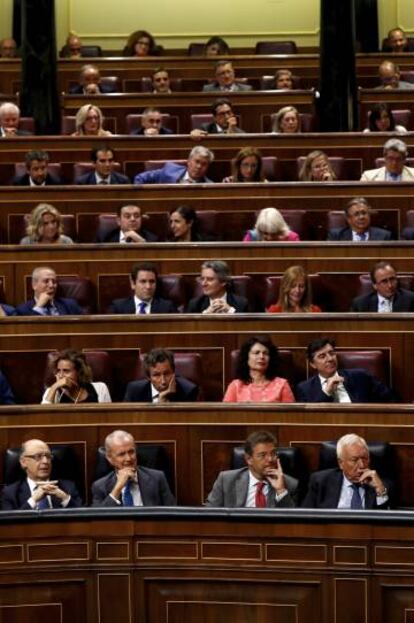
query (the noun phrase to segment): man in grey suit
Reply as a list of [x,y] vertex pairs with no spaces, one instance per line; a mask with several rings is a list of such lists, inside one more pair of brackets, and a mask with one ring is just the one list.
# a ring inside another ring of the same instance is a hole
[[298,480],[284,474],[277,454],[276,439],[269,431],[258,431],[248,436],[244,446],[246,466],[240,469],[231,470],[220,472],[206,501],[206,506],[215,507],[244,507],[255,508],[294,507],[297,503],[296,499],[298,486]]
[[138,467],[135,442],[133,436],[124,430],[115,430],[106,437],[105,442],[106,457],[110,464],[114,467],[114,471],[93,483],[92,488],[93,501],[92,506],[118,507],[125,506],[171,506],[177,504],[171,492],[163,472],[148,468]]
[[361,197],[355,197],[348,202],[344,210],[347,223],[347,227],[331,229],[328,233],[328,241],[347,241],[362,242],[371,240],[376,241],[392,240],[391,232],[381,228],[371,226],[371,208],[367,200]]
[[400,71],[398,66],[393,62],[388,60],[384,60],[380,65],[378,70],[381,83],[381,85],[375,88],[380,89],[405,90],[414,88],[414,84],[404,81],[400,80]]
[[221,60],[216,63],[215,68],[215,81],[207,84],[203,86],[203,92],[223,91],[223,92],[246,91],[252,90],[251,85],[241,83],[236,81],[234,68],[231,61]]
[[387,261],[380,261],[375,264],[370,273],[372,283],[373,291],[369,294],[356,297],[352,302],[350,311],[357,312],[378,312],[382,313],[397,312],[414,312],[414,292],[399,287],[397,274],[394,267]]

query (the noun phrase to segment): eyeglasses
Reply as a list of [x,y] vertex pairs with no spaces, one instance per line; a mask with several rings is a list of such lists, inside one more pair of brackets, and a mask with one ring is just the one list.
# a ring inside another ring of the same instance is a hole
[[23,455],[24,457],[32,459],[37,462],[39,462],[44,458],[48,460],[48,461],[52,461],[53,459],[53,455],[49,452],[40,452],[30,455],[26,455],[28,454]]
[[366,216],[370,213],[366,210],[360,210],[358,211],[354,211],[356,212],[349,213],[349,217],[355,217]]
[[266,452],[262,452],[255,454],[255,458],[261,460],[265,460],[263,459],[269,458],[273,460],[277,458],[278,456],[277,451],[275,450],[272,451],[267,453]]

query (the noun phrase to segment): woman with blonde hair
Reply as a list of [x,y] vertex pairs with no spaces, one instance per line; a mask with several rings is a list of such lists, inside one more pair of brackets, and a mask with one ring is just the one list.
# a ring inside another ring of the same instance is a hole
[[266,311],[270,313],[289,312],[303,313],[306,312],[321,312],[320,308],[312,303],[311,285],[308,276],[302,266],[290,266],[284,273],[280,285],[278,302],[270,306]]
[[293,133],[297,133],[301,132],[301,128],[300,119],[298,111],[295,107],[291,106],[285,106],[278,111],[275,116],[274,119],[272,130],[273,133],[283,133],[288,134]]
[[261,210],[257,218],[254,229],[248,230],[243,239],[244,242],[259,241],[271,241],[275,242],[286,241],[296,241],[300,240],[299,234],[291,230],[281,214],[276,208],[270,207]]
[[100,109],[96,106],[90,104],[86,104],[77,111],[75,122],[76,131],[71,136],[109,136],[113,134],[111,132],[103,129],[104,118]]
[[20,244],[73,244],[73,240],[69,237],[63,234],[63,226],[62,217],[59,211],[52,205],[45,203],[39,203],[32,211],[29,217],[25,237],[21,239]]
[[336,176],[332,168],[327,155],[322,150],[314,150],[307,155],[299,174],[299,181],[332,181],[336,179]]
[[228,183],[237,183],[244,182],[248,183],[253,182],[266,182],[263,171],[262,154],[258,149],[251,147],[245,147],[240,150],[232,161],[232,172],[231,176],[223,178],[223,182]]

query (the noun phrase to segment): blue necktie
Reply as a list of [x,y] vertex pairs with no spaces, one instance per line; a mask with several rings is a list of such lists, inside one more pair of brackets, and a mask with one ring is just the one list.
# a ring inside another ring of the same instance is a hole
[[130,490],[131,482],[128,480],[125,486],[123,491],[122,498],[123,506],[130,506],[128,507],[134,506],[133,498]]
[[361,510],[363,507],[358,485],[353,483],[351,487],[353,490],[351,501],[351,507],[349,508],[356,510]]
[[37,509],[39,510],[43,510],[48,509],[50,508],[47,496],[46,496],[40,500],[37,505]]
[[141,314],[146,314],[146,310],[147,304],[146,302],[140,302],[138,308],[138,312],[141,316]]
[[366,239],[366,233],[364,232],[359,234],[358,235],[359,241],[365,241]]

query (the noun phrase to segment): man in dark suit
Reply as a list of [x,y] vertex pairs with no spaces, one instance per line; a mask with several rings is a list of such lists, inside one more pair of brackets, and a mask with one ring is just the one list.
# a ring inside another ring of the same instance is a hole
[[137,174],[134,179],[134,184],[172,184],[178,183],[182,184],[203,183],[213,183],[206,175],[209,165],[214,159],[214,154],[204,146],[198,145],[192,149],[189,155],[186,166],[181,165],[173,162],[167,162],[162,168]]
[[132,135],[146,136],[163,135],[172,135],[173,131],[167,128],[162,125],[162,115],[160,110],[156,108],[152,107],[148,107],[143,111],[141,121],[141,127],[138,129],[132,132]]
[[163,349],[153,349],[144,356],[144,367],[148,378],[128,383],[124,398],[124,402],[150,402],[157,403],[180,402],[191,402],[198,400],[199,390],[197,385],[185,378],[175,374],[175,364],[173,352]]
[[91,152],[91,159],[94,165],[94,171],[83,175],[77,178],[74,183],[77,185],[97,185],[130,184],[130,181],[128,177],[114,171],[115,155],[114,150],[107,146],[102,146],[95,147]]
[[307,494],[302,504],[304,508],[334,508],[358,510],[365,509],[389,509],[389,491],[377,472],[370,468],[370,459],[368,446],[363,438],[353,434],[346,434],[338,440],[337,447],[338,468],[322,470],[311,475]]
[[12,390],[6,377],[3,372],[0,371],[0,405],[10,405],[16,403],[14,395]]
[[133,265],[130,276],[130,283],[133,296],[122,299],[115,299],[111,304],[108,311],[113,314],[139,314],[162,313],[177,313],[177,307],[169,300],[156,296],[158,275],[156,267],[152,262],[141,262]]
[[50,174],[48,171],[49,156],[47,152],[39,150],[33,150],[26,153],[25,157],[26,173],[22,175],[16,176],[11,183],[16,186],[27,186],[36,187],[50,185],[57,185],[61,184],[61,180]]
[[48,267],[38,267],[33,270],[32,277],[32,287],[34,294],[34,298],[20,305],[16,309],[17,315],[30,316],[36,316],[80,315],[83,313],[78,303],[74,299],[62,298],[56,298],[57,284],[57,276],[55,271]]
[[298,402],[314,403],[318,402],[363,403],[387,403],[396,401],[393,391],[378,379],[362,369],[338,369],[338,364],[334,341],[326,337],[313,340],[307,347],[307,355],[310,366],[318,372],[305,381],[298,384],[295,394]]
[[52,468],[52,456],[49,446],[41,440],[33,439],[22,444],[20,459],[20,465],[26,473],[26,478],[5,487],[3,491],[1,506],[2,510],[25,510],[59,508],[80,507],[82,503],[74,482],[66,480],[50,480]]
[[220,472],[207,498],[206,506],[215,507],[249,507],[256,508],[265,507],[272,508],[277,507],[284,508],[297,506],[297,498],[298,480],[284,474],[277,453],[277,443],[275,437],[267,431],[258,431],[250,435],[245,442],[245,459],[247,466],[240,469],[230,470]]
[[232,293],[229,289],[231,282],[231,274],[227,263],[221,260],[209,260],[202,263],[200,281],[203,292],[201,296],[191,299],[185,311],[188,313],[198,313],[227,314],[248,312],[248,302],[246,298]]
[[99,68],[95,65],[91,64],[86,64],[81,68],[79,78],[79,84],[69,89],[69,94],[88,94],[86,95],[114,93],[115,92],[113,88],[105,84],[102,84]]
[[245,132],[237,126],[237,118],[233,111],[231,101],[226,98],[217,98],[211,106],[211,110],[213,117],[213,121],[203,124],[198,128],[191,131],[191,136],[196,138],[206,136],[209,134],[240,134]]
[[19,129],[20,117],[20,110],[18,106],[11,102],[5,102],[0,105],[0,137],[29,136],[31,132]]
[[414,311],[414,292],[398,287],[398,278],[394,268],[388,261],[380,261],[375,264],[370,273],[372,284],[374,291],[368,294],[357,297],[352,301],[351,307],[351,311],[356,312],[378,312],[382,313],[399,312],[410,312]]
[[158,241],[158,237],[150,231],[142,227],[142,222],[143,218],[140,207],[132,204],[128,204],[120,207],[118,211],[118,215],[117,220],[118,226],[108,232],[98,232],[96,238],[96,242],[103,243],[133,243],[154,242]]
[[391,231],[380,228],[371,226],[371,208],[365,198],[357,197],[350,200],[347,204],[344,211],[347,223],[347,227],[331,229],[328,233],[328,241],[353,241],[358,242],[371,241],[387,241],[392,239]]
[[153,94],[170,94],[171,92],[170,79],[168,71],[162,67],[157,67],[153,72],[151,78],[153,90]]
[[231,61],[225,60],[219,60],[215,66],[215,81],[207,84],[203,86],[203,91],[206,92],[220,91],[227,92],[248,91],[252,90],[251,85],[241,83],[236,81],[234,68]]
[[118,507],[127,506],[172,506],[176,504],[175,499],[170,490],[164,472],[144,467],[138,467],[135,442],[134,437],[125,431],[115,430],[106,437],[105,442],[106,458],[115,470],[92,484],[92,506]]
[[387,40],[384,42],[383,51],[386,52],[400,53],[405,52],[414,52],[414,45],[412,41],[408,41],[407,37],[404,31],[401,28],[397,27],[392,29],[388,33]]

